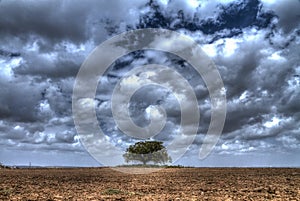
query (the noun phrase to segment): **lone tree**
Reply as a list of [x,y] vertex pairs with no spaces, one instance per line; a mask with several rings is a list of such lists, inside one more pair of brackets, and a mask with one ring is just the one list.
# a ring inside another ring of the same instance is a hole
[[133,145],[131,145],[126,149],[126,153],[122,156],[125,158],[126,163],[127,163],[131,161],[139,161],[143,163],[143,165],[145,165],[149,162],[154,162],[155,164],[159,163],[163,164],[161,163],[171,162],[172,160],[170,156],[169,156],[165,147],[163,146],[163,142],[157,141],[146,141],[142,142],[138,142]]

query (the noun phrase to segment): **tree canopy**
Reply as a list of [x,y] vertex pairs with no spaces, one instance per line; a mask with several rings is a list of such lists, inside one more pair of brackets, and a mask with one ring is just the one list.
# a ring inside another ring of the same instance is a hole
[[163,144],[163,142],[157,141],[145,141],[143,142],[138,142],[133,145],[131,145],[127,148],[125,153],[123,156],[126,162],[127,163],[131,161],[139,161],[143,163],[145,165],[149,162],[154,162],[155,164],[159,163],[163,163],[172,162],[171,158],[168,154],[166,149]]

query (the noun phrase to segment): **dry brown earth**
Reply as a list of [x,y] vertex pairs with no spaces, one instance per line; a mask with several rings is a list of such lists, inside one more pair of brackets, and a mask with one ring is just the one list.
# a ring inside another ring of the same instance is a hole
[[300,200],[300,169],[284,168],[167,168],[160,171],[149,174],[126,174],[107,168],[83,168],[79,169],[0,169],[0,200],[109,200]]

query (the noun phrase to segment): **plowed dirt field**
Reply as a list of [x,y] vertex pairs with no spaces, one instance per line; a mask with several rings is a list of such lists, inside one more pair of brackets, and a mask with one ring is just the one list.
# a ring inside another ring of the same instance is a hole
[[109,168],[98,168],[56,169],[0,169],[0,200],[300,200],[300,169],[284,168],[168,168],[148,174],[127,174],[113,170]]

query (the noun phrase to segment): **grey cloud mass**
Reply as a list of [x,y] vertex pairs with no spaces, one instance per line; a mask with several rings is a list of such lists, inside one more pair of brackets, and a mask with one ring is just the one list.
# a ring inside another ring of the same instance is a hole
[[[81,144],[72,118],[72,95],[75,78],[82,64],[92,50],[102,42],[122,32],[144,28],[161,28],[173,30],[185,34],[194,39],[214,62],[223,80],[227,99],[227,114],[225,124],[221,138],[211,154],[204,160],[198,159],[199,148],[201,147],[211,119],[211,101],[205,83],[189,63],[178,57],[169,53],[151,50],[136,51],[120,58],[112,64],[101,80],[95,98],[95,107],[99,125],[112,143],[123,150],[129,145],[138,140],[123,133],[117,126],[111,111],[111,98],[115,85],[133,68],[148,64],[158,64],[168,66],[180,73],[194,89],[199,105],[200,119],[197,137],[181,160],[175,163],[186,165],[210,166],[300,166],[300,12],[300,1],[296,0],[217,0],[209,1],[159,0],[105,1],[90,0],[86,1],[72,0],[55,1],[47,0],[43,1],[1,0],[0,6],[0,162],[11,165],[21,165],[31,163],[39,165],[101,166],[89,155]],[[165,108],[167,116],[166,125],[160,133],[152,138],[168,144],[177,138],[179,149],[188,137],[181,134],[179,128],[181,112],[178,100],[170,91],[161,87],[147,86],[139,90],[133,95],[128,109],[133,122],[142,127],[149,124],[151,106],[159,105]],[[187,99],[185,105],[189,105],[191,101]],[[181,84],[170,79],[175,84]],[[143,75],[135,75],[139,78]]]

